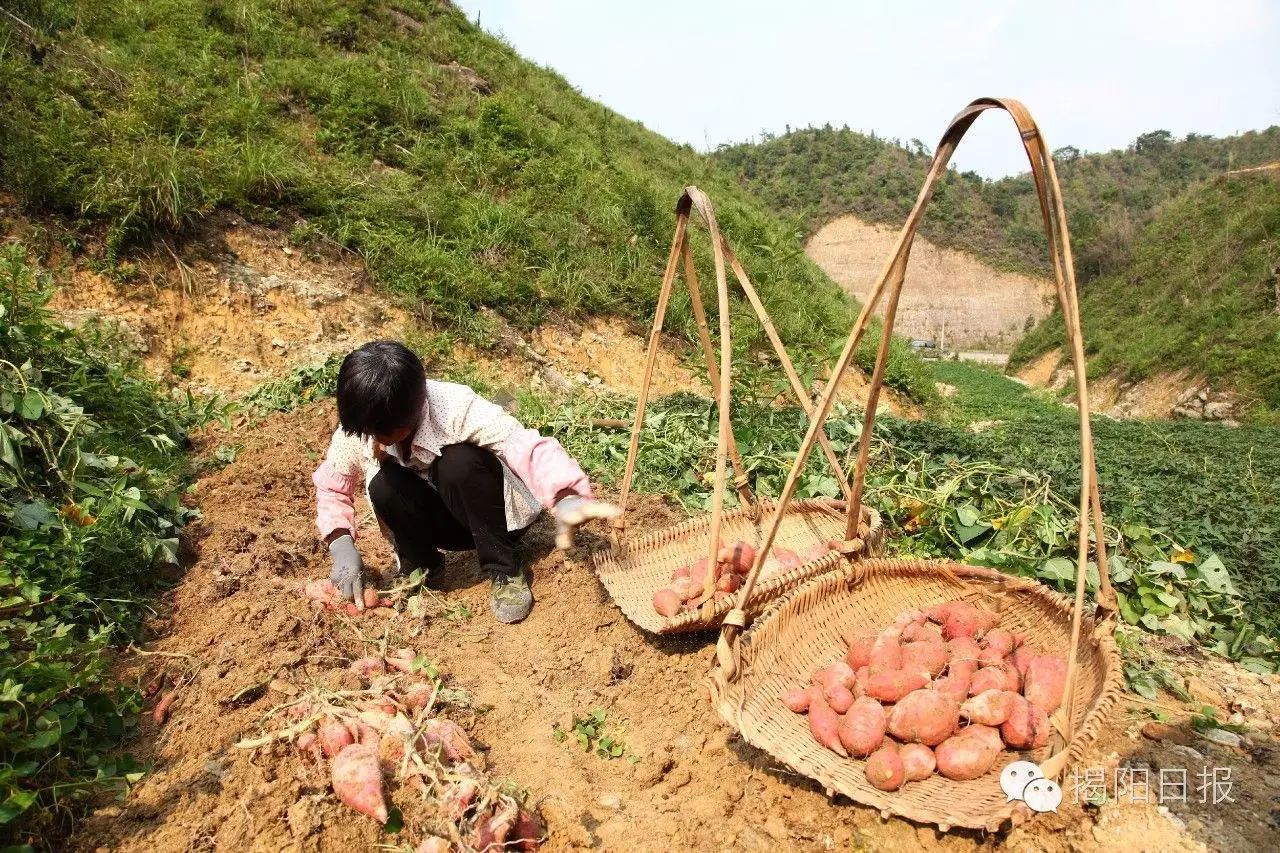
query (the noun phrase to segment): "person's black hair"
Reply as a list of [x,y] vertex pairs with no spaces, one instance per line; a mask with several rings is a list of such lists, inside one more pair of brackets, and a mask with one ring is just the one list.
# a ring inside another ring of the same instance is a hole
[[385,435],[414,424],[419,417],[425,396],[425,369],[419,357],[407,347],[396,341],[374,341],[365,344],[349,353],[342,362],[337,379],[337,405],[340,424],[346,432],[361,436]]

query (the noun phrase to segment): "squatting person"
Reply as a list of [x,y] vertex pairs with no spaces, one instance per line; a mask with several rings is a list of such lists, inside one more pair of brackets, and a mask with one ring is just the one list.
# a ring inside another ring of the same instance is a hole
[[515,561],[518,540],[544,508],[553,512],[557,525],[557,547],[570,547],[575,529],[589,519],[617,517],[617,507],[594,500],[587,474],[555,439],[539,435],[465,385],[427,379],[422,361],[402,343],[375,340],[346,355],[336,380],[339,423],[325,458],[313,476],[317,497],[317,525],[332,558],[331,580],[346,598],[363,608],[363,564],[355,543],[356,529],[353,495],[362,479],[381,529],[395,550],[398,572],[438,570],[443,564],[442,551],[476,550],[480,565],[492,580],[490,605],[497,620],[517,623],[529,613],[533,600],[528,576]]

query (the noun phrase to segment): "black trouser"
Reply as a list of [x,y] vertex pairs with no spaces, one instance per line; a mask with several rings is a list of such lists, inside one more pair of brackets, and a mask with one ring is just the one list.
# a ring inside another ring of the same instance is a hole
[[451,551],[476,550],[482,570],[511,576],[518,572],[515,553],[517,543],[524,530],[507,531],[504,495],[504,473],[500,461],[492,452],[471,443],[447,445],[430,467],[431,483],[387,456],[368,486],[370,500],[380,521],[390,529],[404,573],[419,568],[438,569],[444,561],[439,549]]

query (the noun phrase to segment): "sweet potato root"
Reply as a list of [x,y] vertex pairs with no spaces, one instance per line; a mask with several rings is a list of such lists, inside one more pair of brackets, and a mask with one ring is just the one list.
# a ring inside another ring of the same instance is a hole
[[781,700],[788,709],[796,713],[803,713],[807,711],[809,703],[809,693],[807,689],[803,688],[792,688],[783,692]]
[[1012,703],[1012,708],[1009,716],[999,729],[1005,744],[1014,749],[1032,749],[1042,747],[1048,743],[1051,732],[1051,726],[1044,711],[1018,694]]
[[905,670],[889,670],[870,674],[862,688],[864,694],[880,701],[890,703],[897,702],[912,691],[925,687],[928,682],[927,676],[920,671],[912,672]]
[[178,694],[178,690],[174,689],[164,693],[156,704],[153,709],[152,715],[154,722],[158,725],[162,725],[167,721],[171,707]]
[[460,823],[466,816],[474,804],[477,796],[480,792],[480,786],[475,780],[463,777],[447,785],[439,798],[446,813],[455,823]]
[[926,672],[930,678],[934,678],[941,674],[948,663],[949,659],[948,647],[939,639],[935,641],[924,641],[910,642],[902,644],[901,668],[914,671],[919,670]]
[[947,643],[949,657],[947,673],[953,675],[963,675],[971,677],[975,674],[980,664],[981,649],[975,640],[966,637],[953,639]]
[[822,688],[812,684],[809,689],[808,721],[811,733],[817,743],[847,758],[847,754],[838,734],[840,717],[831,709],[823,695]]
[[998,624],[1000,616],[978,608],[966,602],[949,602],[931,607],[925,611],[929,619],[941,623],[944,638],[949,640],[959,637],[971,637],[975,639],[981,639],[985,633]]
[[874,787],[884,791],[895,791],[905,783],[905,772],[897,745],[891,741],[887,741],[868,757],[865,772],[868,779]]
[[655,611],[666,618],[677,614],[681,608],[683,600],[679,593],[671,587],[664,587],[655,592],[652,601]]
[[888,717],[888,732],[901,741],[921,743],[931,747],[939,744],[953,733],[959,721],[960,705],[948,694],[928,689],[917,689],[903,697],[893,708]]
[[437,836],[429,836],[421,841],[414,850],[414,853],[450,853],[452,846],[451,842],[444,838]]
[[872,634],[866,635],[858,635],[846,634],[844,639],[848,646],[848,650],[845,660],[855,671],[869,665],[873,646],[876,640],[876,635]]
[[454,721],[437,717],[427,721],[423,728],[422,741],[428,747],[439,746],[442,757],[451,762],[469,761],[475,757],[475,752],[465,732]]
[[901,629],[891,627],[880,633],[873,643],[868,664],[872,675],[885,671],[902,669],[902,647],[899,640]]
[[985,666],[977,671],[972,678],[970,686],[970,695],[976,696],[989,690],[999,690],[1015,692],[1019,692],[1021,685],[1017,670],[1007,663],[1003,662],[989,666]]
[[905,627],[901,636],[901,641],[905,644],[911,642],[929,642],[934,641],[943,642],[940,628],[932,623],[911,623]]
[[929,747],[919,743],[909,743],[898,748],[899,756],[903,766],[905,781],[921,781],[930,777],[936,768],[936,762],[934,751]]
[[811,677],[811,683],[821,688],[826,696],[836,687],[852,688],[855,678],[855,671],[844,661],[838,661],[829,665],[815,670]]
[[960,708],[960,713],[973,722],[989,726],[999,726],[1008,719],[1013,709],[1014,698],[1017,694],[1009,691],[995,690],[987,690],[967,700]]
[[377,748],[360,744],[352,744],[347,746],[333,758],[331,773],[331,780],[334,792],[342,802],[356,810],[382,823],[387,821],[388,814],[382,788],[382,778]]
[[938,772],[946,778],[959,781],[972,780],[980,778],[989,772],[1001,750],[992,746],[986,739],[962,733],[953,736],[942,742],[935,750],[935,759]]
[[317,733],[317,739],[320,747],[326,757],[333,758],[345,748],[355,742],[355,737],[345,724],[329,717],[320,726]]
[[866,697],[858,698],[840,721],[837,731],[840,742],[851,755],[858,757],[865,757],[880,747],[884,739],[886,728],[886,717],[883,707],[873,699]]
[[966,672],[958,672],[944,676],[934,681],[931,688],[952,698],[958,703],[965,701],[968,697],[971,679]]
[[1026,669],[1023,693],[1027,700],[1047,714],[1052,714],[1061,705],[1064,698],[1066,682],[1067,661],[1063,658],[1054,656],[1041,656],[1031,659]]
[[718,554],[718,562],[729,567],[734,572],[745,575],[749,572],[756,557],[756,549],[750,544],[743,541],[738,541],[732,547],[721,548]]

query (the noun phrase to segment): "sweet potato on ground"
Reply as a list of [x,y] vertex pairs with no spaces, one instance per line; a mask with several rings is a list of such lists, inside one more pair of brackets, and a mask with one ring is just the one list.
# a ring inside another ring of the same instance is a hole
[[355,742],[355,738],[347,726],[335,719],[329,717],[319,727],[317,734],[317,740],[325,756],[331,758],[335,756],[345,748]]
[[1015,698],[1008,719],[1001,725],[1000,730],[1004,742],[1010,747],[1016,749],[1032,749],[1042,747],[1048,743],[1051,732],[1051,726],[1044,711],[1020,695]]
[[988,726],[999,726],[1008,719],[1013,710],[1014,698],[1019,695],[1010,691],[996,690],[987,690],[967,700],[961,707],[960,711],[963,716],[973,722]]
[[449,853],[452,849],[452,845],[450,841],[444,838],[437,836],[429,836],[421,841],[414,850],[414,853]]
[[809,689],[809,711],[808,720],[811,734],[819,744],[834,751],[843,757],[847,757],[847,753],[839,738],[838,731],[840,717],[831,709],[823,695],[822,688],[812,684]]
[[350,664],[349,669],[354,673],[365,678],[385,673],[385,662],[380,658],[371,656],[362,658],[355,660]]
[[918,689],[904,696],[894,707],[888,717],[888,732],[901,741],[921,743],[931,747],[939,744],[953,733],[959,721],[960,705],[947,694],[927,689]]
[[891,741],[886,741],[883,745],[868,757],[865,770],[866,776],[873,786],[884,791],[895,791],[905,783],[905,772],[897,745]]
[[890,670],[870,674],[862,688],[864,694],[880,701],[890,703],[897,702],[912,691],[925,687],[929,680],[923,672],[912,672],[904,670]]
[[175,688],[163,694],[154,707],[152,714],[154,722],[158,725],[162,725],[167,721],[172,704],[177,699],[178,692]]
[[381,823],[386,823],[388,814],[382,788],[382,777],[377,749],[360,744],[352,744],[347,746],[333,758],[331,773],[331,779],[334,792],[342,802],[360,812],[373,818]]
[[480,786],[475,780],[463,777],[447,785],[440,796],[440,801],[447,815],[456,823],[461,822],[472,808],[480,791]]
[[938,773],[951,780],[971,780],[980,778],[989,772],[1001,750],[989,743],[986,739],[962,732],[943,741],[935,750],[935,757]]
[[809,694],[807,689],[803,688],[792,688],[783,692],[781,700],[788,709],[796,713],[803,713],[807,711],[809,702]]
[[1061,705],[1064,698],[1066,682],[1067,661],[1063,658],[1054,656],[1042,656],[1031,659],[1026,669],[1023,693],[1027,700],[1047,714],[1052,714]]
[[855,701],[849,710],[840,721],[837,731],[840,742],[850,754],[859,757],[865,757],[880,747],[884,739],[886,728],[886,717],[883,707],[873,699],[865,696]]
[[936,768],[936,762],[934,751],[929,747],[919,743],[909,743],[898,748],[899,756],[903,766],[905,781],[921,781],[930,777]]
[[451,762],[462,762],[469,761],[475,757],[475,752],[465,732],[454,721],[437,717],[429,720],[425,723],[421,737],[423,744],[429,748],[439,746],[442,757]]

